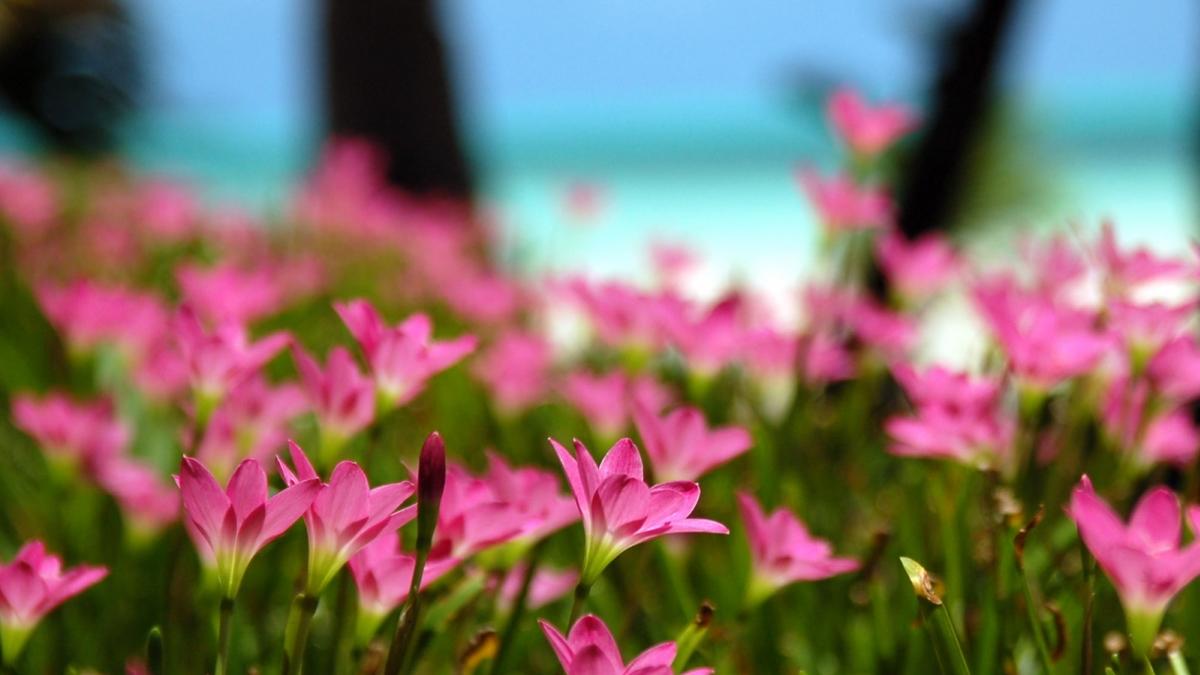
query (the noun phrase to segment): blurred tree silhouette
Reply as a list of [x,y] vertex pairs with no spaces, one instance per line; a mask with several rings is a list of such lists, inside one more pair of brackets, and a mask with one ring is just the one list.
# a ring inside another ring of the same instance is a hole
[[13,0],[0,3],[0,93],[11,107],[29,122],[57,149],[91,154],[111,150],[119,124],[132,109],[132,102],[141,77],[133,33],[124,7],[114,0]]

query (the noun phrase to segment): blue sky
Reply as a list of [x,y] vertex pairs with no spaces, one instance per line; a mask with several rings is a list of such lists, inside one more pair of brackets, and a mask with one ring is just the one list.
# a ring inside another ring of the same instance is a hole
[[[796,70],[803,69],[853,81],[879,96],[912,96],[925,85],[926,65],[922,36],[931,18],[955,10],[959,0],[445,0],[443,7],[466,100],[479,115],[499,116],[567,105],[639,105],[672,100],[689,101],[771,96]],[[149,101],[157,108],[230,119],[301,119],[316,90],[314,0],[130,0],[146,37],[153,83]],[[1009,74],[1012,89],[1037,95],[1068,91],[1153,91],[1179,94],[1200,83],[1200,6],[1192,0],[1030,0]]]

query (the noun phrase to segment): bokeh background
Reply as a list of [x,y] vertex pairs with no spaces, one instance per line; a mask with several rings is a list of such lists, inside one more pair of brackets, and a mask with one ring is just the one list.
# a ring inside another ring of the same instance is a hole
[[[796,187],[793,171],[801,164],[832,165],[837,159],[820,107],[831,86],[848,83],[875,100],[896,100],[928,112],[957,27],[987,3],[968,0],[611,0],[437,0],[431,3],[444,44],[462,142],[475,180],[475,198],[504,225],[512,255],[530,268],[570,268],[637,277],[644,266],[647,240],[686,241],[707,263],[704,284],[718,289],[732,276],[771,286],[792,281],[817,254],[814,217]],[[954,223],[975,228],[1095,226],[1104,217],[1114,217],[1123,236],[1177,249],[1193,234],[1200,155],[1200,7],[1190,0],[1156,0],[1152,3],[1028,0],[1012,4],[999,57],[996,90],[963,210]],[[312,164],[327,132],[324,75],[325,7],[313,0],[121,0],[137,67],[132,110],[118,122],[115,149],[140,169],[193,182],[209,200],[233,200],[257,209],[275,210]],[[0,120],[0,150],[36,154],[47,144],[10,106]],[[584,223],[570,213],[573,198],[592,204]],[[385,70],[377,87],[394,87]],[[8,0],[12,8],[39,2]]]

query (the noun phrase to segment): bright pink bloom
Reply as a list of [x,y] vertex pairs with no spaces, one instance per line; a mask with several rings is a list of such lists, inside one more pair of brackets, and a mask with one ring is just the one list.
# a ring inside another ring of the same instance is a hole
[[1096,329],[1094,317],[1089,313],[1053,304],[1050,300],[1019,290],[1011,279],[1003,278],[978,285],[974,290],[976,304],[1008,359],[1010,368],[1023,384],[1041,390],[1046,390],[1070,378],[1081,376],[1094,368],[1111,348],[1111,339]]
[[310,405],[315,413],[321,432],[321,456],[328,462],[346,441],[370,424],[375,418],[375,390],[373,382],[361,373],[351,354],[343,347],[335,347],[329,352],[324,371],[311,355],[297,345],[293,345],[292,354]]
[[451,557],[465,559],[487,549],[505,544],[509,557],[517,557],[532,544],[578,519],[578,513],[570,497],[560,492],[559,481],[553,474],[538,468],[512,468],[497,454],[489,452],[489,472],[481,477],[472,476],[465,468],[455,465],[448,466],[445,486],[434,543],[435,557]]
[[[343,460],[335,467],[328,484],[322,485],[319,493],[304,515],[308,536],[307,594],[316,597],[333,578],[346,562],[384,532],[393,532],[416,517],[416,505],[400,509],[400,505],[415,492],[415,485],[407,481],[370,488],[366,475],[357,463]],[[295,442],[289,442],[289,450],[295,473],[281,460],[277,460],[280,473],[289,487],[306,481],[320,479],[301,448]]]
[[928,297],[940,291],[959,274],[961,263],[953,247],[942,237],[931,235],[909,241],[899,232],[890,232],[876,241],[876,252],[881,268],[894,289],[904,298],[916,300]]
[[[611,632],[601,619],[591,613],[580,618],[565,637],[551,624],[543,620],[538,620],[543,632],[554,651],[566,675],[673,675],[672,665],[677,651],[675,642],[667,642],[651,647],[626,666]],[[700,668],[687,671],[682,675],[711,675],[714,671],[710,668]]]
[[158,473],[145,463],[129,458],[116,458],[106,462],[99,469],[95,480],[116,500],[126,521],[136,536],[143,537],[157,533],[178,520],[180,509],[180,496],[178,490],[163,480]]
[[42,618],[64,602],[102,580],[107,574],[107,568],[85,565],[64,570],[60,557],[47,553],[41,541],[30,541],[23,546],[10,563],[0,565],[0,646],[6,663],[13,664],[29,636]]
[[[539,567],[534,573],[525,605],[527,609],[534,610],[556,601],[570,592],[578,584],[579,574],[574,570],[556,570]],[[504,577],[497,590],[496,600],[502,612],[510,612],[517,599],[528,568],[523,562],[514,565]]]
[[839,175],[827,178],[812,170],[804,169],[799,174],[799,181],[821,224],[827,234],[833,234],[850,231],[883,229],[891,222],[891,200],[883,190],[858,185],[849,176]]
[[803,337],[800,342],[801,358],[800,369],[806,383],[810,385],[819,385],[851,379],[856,374],[856,364],[854,356],[844,342],[826,333],[817,333]]
[[917,122],[915,117],[907,108],[897,105],[884,105],[872,107],[852,89],[840,88],[833,93],[828,102],[827,113],[830,122],[844,144],[855,154],[870,156],[883,152],[897,140],[915,127]]
[[89,281],[81,281],[67,286],[42,285],[37,288],[37,296],[43,312],[63,337],[72,353],[89,353],[102,344],[114,345],[127,358],[138,359],[145,355],[155,343],[165,336],[169,313],[163,302],[156,295],[128,289],[102,286]]
[[694,317],[684,312],[680,312],[664,315],[666,333],[671,343],[685,358],[689,369],[703,376],[711,376],[728,366],[740,361],[746,350],[745,302],[741,296],[733,294],[717,302],[706,312]]
[[247,379],[233,390],[215,411],[205,429],[205,434],[195,455],[220,479],[224,480],[241,460],[249,457],[265,460],[282,447],[288,436],[288,422],[308,410],[307,401],[299,386],[288,382],[273,387],[260,375],[256,374]]
[[176,277],[185,303],[211,324],[245,324],[278,312],[282,309],[286,294],[274,269],[260,265],[252,269],[245,270],[227,263],[207,268],[191,264],[183,265],[176,270]]
[[581,278],[574,278],[562,285],[566,295],[583,309],[601,342],[609,346],[639,350],[651,350],[661,346],[664,339],[664,324],[671,317],[685,311],[685,302],[671,293],[655,294],[647,293],[622,282],[591,283]]
[[1148,425],[1141,446],[1141,453],[1144,459],[1150,463],[1165,463],[1185,468],[1193,462],[1200,451],[1200,432],[1185,409],[1176,409],[1160,415]]
[[537,334],[511,330],[501,335],[497,340],[474,364],[473,373],[487,386],[500,409],[507,414],[515,414],[542,401],[549,387],[549,375],[552,357],[551,347],[545,339]]
[[443,300],[459,315],[471,321],[487,324],[502,324],[513,318],[525,303],[525,291],[515,280],[501,275],[476,271],[459,274],[435,284],[435,289]]
[[1200,397],[1200,347],[1192,337],[1181,336],[1168,342],[1150,359],[1147,370],[1149,378],[1159,392],[1172,399],[1179,401],[1185,401]]
[[745,525],[753,561],[753,573],[749,589],[749,599],[753,604],[762,601],[779,589],[794,582],[819,580],[857,570],[860,564],[854,559],[834,557],[831,543],[811,535],[803,523],[787,510],[779,509],[768,515],[753,497],[745,493],[738,493],[739,508]]
[[432,322],[426,314],[415,314],[396,326],[387,326],[376,310],[366,301],[360,299],[334,305],[335,309],[362,349],[371,368],[376,385],[378,406],[385,411],[408,402],[421,392],[429,378],[453,365],[473,351],[476,345],[476,338],[469,335],[446,341],[432,341]]
[[894,368],[895,376],[914,404],[915,412],[913,416],[896,416],[887,420],[884,427],[893,442],[889,447],[890,453],[905,456],[951,459],[978,467],[1002,468],[1010,454],[1012,439],[1015,432],[1015,421],[1003,411],[1001,404],[1002,382],[984,378],[975,378],[936,366],[920,374],[906,364]]
[[290,336],[283,332],[273,333],[256,342],[251,343],[243,327],[236,324],[223,324],[210,332],[205,329],[191,309],[185,306],[180,309],[175,321],[175,330],[178,348],[187,366],[191,386],[196,399],[198,420],[204,421],[229,392],[255,373],[290,342]]
[[581,583],[590,586],[610,563],[627,549],[668,534],[687,533],[728,534],[728,528],[715,521],[689,517],[700,499],[700,486],[694,482],[678,481],[649,486],[645,481],[639,449],[626,437],[615,443],[598,467],[587,448],[576,439],[574,456],[555,440],[549,439],[561,463],[583,521],[586,543]]
[[709,428],[701,411],[692,407],[682,407],[660,416],[640,406],[634,406],[633,416],[656,479],[663,481],[695,481],[712,469],[746,452],[754,444],[748,431],[740,427]]
[[[1165,487],[1156,487],[1145,494],[1135,506],[1128,525],[1096,494],[1089,478],[1085,474],[1073,494],[1066,512],[1076,523],[1082,540],[1115,587],[1125,610],[1135,653],[1146,654],[1157,633],[1162,615],[1171,599],[1200,573],[1200,541],[1180,547],[1181,511],[1177,497]],[[1200,531],[1200,507],[1190,506],[1187,513],[1193,532]]]
[[12,405],[13,423],[20,429],[35,439],[50,459],[64,462],[67,466],[93,474],[104,464],[123,453],[130,440],[130,430],[116,415],[111,404],[107,401],[87,402],[74,401],[62,394],[50,394],[40,399],[25,395],[16,396]]
[[262,548],[281,535],[307,511],[322,488],[321,482],[315,478],[301,481],[268,498],[267,475],[256,459],[245,459],[234,472],[224,490],[204,465],[187,455],[182,460],[180,474],[178,478],[188,530],[204,561],[214,565],[219,585],[225,597],[231,599],[236,596],[244,574],[251,560]]
[[1135,365],[1140,366],[1165,344],[1185,332],[1187,323],[1194,315],[1197,302],[1170,304],[1158,302],[1148,303],[1135,303],[1117,299],[1109,302],[1106,308],[1109,327],[1121,341]]
[[[368,642],[374,635],[384,618],[405,601],[410,590],[415,563],[415,556],[400,551],[400,538],[397,532],[386,529],[350,559],[348,564],[358,590],[360,614],[359,619],[359,635],[361,644]],[[422,589],[430,585],[456,566],[459,561],[451,558],[430,559],[426,564],[421,582]]]
[[670,395],[654,378],[644,377],[631,379],[621,371],[613,371],[604,375],[595,375],[582,371],[568,375],[563,385],[563,396],[581,412],[598,435],[608,439],[615,438],[627,428],[631,409],[631,402],[636,401],[657,413],[670,401]]
[[859,341],[883,357],[886,363],[904,359],[911,350],[917,339],[917,329],[912,317],[891,310],[867,298],[855,298],[845,309],[845,319]]

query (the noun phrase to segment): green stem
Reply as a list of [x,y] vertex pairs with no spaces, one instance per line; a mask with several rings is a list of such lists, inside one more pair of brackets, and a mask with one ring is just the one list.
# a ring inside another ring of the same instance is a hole
[[350,623],[350,596],[351,576],[346,570],[342,570],[338,584],[333,619],[332,647],[328,673],[338,673],[347,656],[347,627]]
[[1095,570],[1095,562],[1081,538],[1079,543],[1084,577],[1083,615],[1081,645],[1081,673],[1093,673],[1093,624],[1095,592],[1094,588]]
[[579,617],[582,611],[590,592],[590,586],[582,582],[577,585],[574,593],[573,602],[570,610],[567,628],[568,632]]
[[1174,649],[1168,653],[1168,660],[1174,672],[1174,675],[1190,675],[1190,672],[1181,651]]
[[935,637],[935,642],[939,645],[942,656],[943,668],[952,675],[970,675],[970,670],[964,653],[960,644],[951,618],[944,603],[930,608],[927,613],[927,619],[931,619],[930,628]]
[[1021,573],[1026,607],[1031,630],[1033,634],[1035,643],[1044,671],[1049,674],[1053,672],[1053,666],[1038,615],[1037,606],[1033,594],[1028,572],[1021,564]]
[[285,675],[299,675],[302,671],[304,655],[306,649],[311,623],[320,598],[301,592],[296,595],[291,606],[285,632],[285,647],[281,673]]
[[518,632],[534,577],[537,569],[540,556],[543,547],[540,543],[531,551],[520,588],[500,637],[500,641],[492,663],[491,671],[492,675],[499,675],[504,672],[504,663]]
[[1144,675],[1155,675],[1155,670],[1153,666],[1152,662],[1149,656],[1143,657],[1142,668]]
[[218,648],[216,665],[214,671],[215,675],[228,675],[228,658],[232,627],[234,604],[234,598],[223,597],[220,602],[219,613]]
[[428,546],[419,546],[409,593],[397,624],[397,629],[390,648],[384,671],[384,675],[398,675],[403,665],[417,625],[420,611],[420,586],[428,556]]

